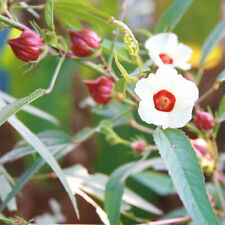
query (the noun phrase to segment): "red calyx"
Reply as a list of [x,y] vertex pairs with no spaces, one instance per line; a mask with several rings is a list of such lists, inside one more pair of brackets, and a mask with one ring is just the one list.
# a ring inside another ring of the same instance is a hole
[[210,113],[206,112],[202,112],[198,110],[196,112],[196,119],[194,121],[195,126],[200,130],[209,130],[213,128],[214,126],[214,119],[212,115]]
[[164,64],[173,64],[173,59],[168,55],[164,53],[163,53],[159,54],[159,56],[160,58]]
[[155,106],[156,109],[160,111],[167,112],[171,112],[174,107],[176,100],[175,96],[170,92],[166,90],[162,90],[160,91],[155,94],[154,94],[153,98]]
[[42,51],[41,50],[40,48],[44,46],[44,42],[42,38],[33,31],[29,29],[25,29],[22,33],[18,38],[12,39],[7,40],[8,45],[9,44],[17,58],[25,62],[33,61],[37,60]]
[[69,31],[71,43],[71,49],[74,55],[78,57],[86,57],[91,55],[91,52],[89,48],[96,49],[94,50],[98,49],[100,44],[101,40],[95,32],[91,30],[87,29],[83,29],[79,31]]
[[137,154],[140,154],[145,151],[146,145],[147,144],[143,141],[136,141],[132,143],[131,142],[131,147],[135,150]]
[[110,80],[107,78],[103,76],[102,76],[98,78],[97,79],[88,81],[84,81],[87,86],[89,90],[89,92],[94,101],[97,103],[105,105],[106,104],[110,101],[111,97],[112,90],[114,86],[114,83]]

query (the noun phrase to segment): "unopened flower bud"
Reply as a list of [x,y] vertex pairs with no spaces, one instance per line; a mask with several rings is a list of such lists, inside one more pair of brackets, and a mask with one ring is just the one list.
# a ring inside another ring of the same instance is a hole
[[84,81],[87,86],[89,90],[89,92],[94,101],[97,103],[105,105],[106,104],[110,101],[111,97],[112,90],[114,86],[114,83],[110,80],[107,78],[103,76],[102,76],[98,78],[97,79],[88,81]]
[[207,143],[204,139],[200,138],[196,139],[190,139],[190,141],[194,149],[200,164],[202,168],[205,173],[210,174],[214,171],[215,165],[215,161],[213,157],[212,157],[210,153],[212,152],[212,144],[209,140]]
[[196,153],[197,157],[201,157],[205,155],[206,155],[207,151],[207,143],[204,139],[200,138],[196,139],[190,139],[190,141]]
[[196,119],[194,121],[195,126],[200,130],[209,130],[213,128],[214,124],[214,119],[212,115],[210,113],[206,112],[202,112],[198,110],[196,112]]
[[135,150],[137,154],[140,154],[145,151],[146,145],[146,143],[144,141],[140,140],[138,141],[136,141],[131,143],[131,147]]
[[79,31],[69,31],[71,42],[71,49],[74,55],[78,57],[86,57],[91,55],[92,53],[89,48],[91,48],[95,50],[98,49],[100,44],[101,40],[95,32],[91,30],[87,29],[83,29]]
[[7,40],[7,42],[11,47],[16,57],[25,62],[33,61],[37,60],[42,51],[41,50],[40,48],[44,46],[44,42],[42,38],[33,31],[29,29],[25,29],[22,33],[18,38],[12,39]]

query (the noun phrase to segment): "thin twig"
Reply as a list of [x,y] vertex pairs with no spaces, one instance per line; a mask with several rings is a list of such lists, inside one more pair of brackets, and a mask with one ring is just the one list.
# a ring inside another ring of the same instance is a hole
[[153,134],[154,132],[154,130],[145,126],[142,125],[136,122],[136,120],[132,119],[129,120],[129,125],[136,129],[149,134]]
[[45,8],[45,4],[42,4],[38,5],[13,5],[12,8],[15,9],[28,9],[41,10]]
[[0,15],[0,21],[9,25],[22,31],[29,28],[26,27],[26,26],[13,20],[8,18],[5,16]]
[[150,222],[146,224],[141,224],[144,225],[158,225],[171,224],[178,223],[190,220],[191,218],[189,216],[185,216],[183,217],[175,218],[163,220],[152,222]]
[[212,87],[201,96],[196,103],[200,103],[201,102],[211,95],[213,92],[214,90],[215,92],[215,87],[213,84],[213,87]]
[[61,57],[61,58],[58,64],[57,65],[56,69],[53,75],[51,82],[49,86],[45,91],[45,94],[49,94],[52,90],[55,84],[55,82],[59,73],[60,70],[65,59],[65,56]]

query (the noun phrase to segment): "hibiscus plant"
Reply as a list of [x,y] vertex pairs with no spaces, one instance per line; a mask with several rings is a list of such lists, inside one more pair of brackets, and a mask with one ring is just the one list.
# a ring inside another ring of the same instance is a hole
[[[47,179],[58,178],[62,184],[72,203],[76,217],[80,219],[79,208],[75,196],[79,195],[94,207],[103,224],[124,224],[124,217],[135,223],[153,225],[178,223],[204,225],[216,225],[225,222],[225,188],[224,157],[220,156],[217,145],[217,138],[221,123],[225,120],[225,98],[223,97],[217,111],[212,112],[209,106],[204,108],[201,103],[210,95],[217,90],[225,79],[225,72],[221,71],[211,88],[203,94],[199,94],[199,84],[205,80],[204,71],[206,58],[224,36],[225,24],[224,19],[219,23],[204,42],[198,68],[192,68],[190,60],[194,51],[188,45],[180,42],[173,30],[193,1],[189,0],[175,0],[158,21],[153,30],[133,30],[125,23],[129,0],[118,0],[121,12],[120,19],[100,10],[90,1],[60,0],[47,0],[39,5],[33,5],[30,1],[8,0],[0,0],[0,30],[17,31],[17,36],[6,38],[4,47],[11,51],[17,59],[23,62],[29,70],[38,70],[40,64],[51,56],[58,60],[48,88],[35,90],[27,96],[18,99],[0,91],[0,124],[7,122],[17,131],[22,140],[10,151],[0,156],[0,196],[1,200],[0,211],[0,220],[6,223],[26,224],[24,220],[18,217],[8,218],[3,215],[5,207],[12,211],[17,210],[16,197],[27,182],[33,179]],[[44,131],[38,135],[33,132],[15,115],[22,110],[44,120],[57,124],[58,120],[48,112],[48,104],[43,111],[29,104],[34,101],[55,91],[58,76],[64,76],[64,62],[72,62],[95,72],[98,76],[89,80],[82,79],[89,96],[79,104],[93,113],[102,115],[100,122],[91,128],[86,126],[73,137],[58,130]],[[96,134],[102,136],[116,149],[119,145],[129,149],[135,156],[133,161],[121,165],[108,176],[100,173],[89,174],[85,168],[79,165],[68,168],[61,168],[58,161]],[[126,180],[131,177],[140,185],[152,190],[158,195],[177,194],[183,203],[183,207],[166,216],[158,206],[126,187]],[[36,155],[35,161],[15,180],[5,168],[6,164],[28,155]],[[25,22],[20,13],[26,11],[32,14],[38,21],[45,21],[46,26],[33,20]],[[124,132],[121,136],[117,131],[121,125],[134,130],[135,135],[131,137]],[[53,171],[49,174],[35,175],[46,163]],[[136,215],[134,208],[138,208],[149,213],[147,217],[142,218]],[[51,73],[46,69],[45,74]],[[43,20],[39,15],[44,15]]]

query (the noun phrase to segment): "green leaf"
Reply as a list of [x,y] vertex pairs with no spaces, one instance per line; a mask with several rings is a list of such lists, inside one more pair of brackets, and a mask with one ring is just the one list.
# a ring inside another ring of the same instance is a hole
[[31,132],[24,124],[15,117],[12,117],[8,119],[8,121],[20,134],[35,150],[39,153],[52,169],[56,174],[64,187],[69,196],[71,200],[76,213],[79,218],[79,213],[74,195],[73,195],[66,179],[58,163],[49,150],[39,139],[36,135]]
[[[109,179],[106,185],[105,196],[105,209],[106,211],[111,225],[117,225],[119,220],[120,215],[120,211],[121,201],[123,193],[125,186],[125,182],[128,177],[132,174],[137,173],[149,167],[154,165],[155,163],[154,158],[153,160],[149,160],[145,161],[141,160],[137,162],[134,162],[128,163],[118,168],[111,174]],[[155,208],[154,213],[160,215],[161,211]]]
[[[52,130],[50,131],[45,131],[38,134],[37,136],[42,142],[48,148],[51,153],[58,149],[61,149],[72,142],[72,138],[63,132],[59,131]],[[25,141],[21,141],[9,152],[8,152],[1,157],[0,158],[0,164],[3,164],[9,162],[14,161],[26,155],[35,153],[36,151],[35,149],[26,142]]]
[[[4,185],[1,185],[0,193],[0,197],[2,201],[4,201],[9,193],[11,192],[12,188],[12,183],[13,185],[12,179],[4,168],[0,164],[0,183]],[[9,201],[7,205],[9,210],[12,211],[18,210],[17,209],[17,207],[15,198],[12,198],[11,201]]]
[[0,110],[0,126],[11,116],[13,115],[20,110],[21,110],[21,108],[35,100],[45,94],[43,89],[37,89],[29,95],[25,97],[7,105]]
[[218,75],[216,80],[219,82],[224,82],[225,80],[225,70],[224,70]]
[[[59,123],[59,122],[55,117],[48,113],[42,110],[30,105],[26,105],[20,110],[22,110],[28,113],[43,119],[48,121],[54,124],[58,125]],[[0,91],[0,97],[4,98],[2,99],[4,100],[8,103],[12,103],[18,100],[18,99],[15,98],[11,96],[4,92]]]
[[160,154],[164,161],[167,167],[169,173],[172,178],[175,187],[188,213],[195,223],[199,225],[218,225],[219,223],[213,211],[208,198],[205,187],[204,178],[194,150],[187,137],[180,130],[174,129],[167,129],[165,130],[157,129],[154,135],[154,139],[157,146],[159,150]]
[[[90,174],[88,173],[87,169],[80,165],[75,165],[75,166],[68,168],[64,169],[64,172],[72,188],[75,185],[79,185],[82,190],[95,197],[99,199],[100,200],[104,200],[104,193],[106,184],[108,181],[108,176],[100,173]],[[148,202],[138,195],[129,189],[125,187],[120,212],[126,211],[131,209],[130,205],[134,206],[141,209],[148,211],[146,212],[155,213],[155,211],[161,212],[160,211],[160,210],[155,207],[155,206]]]
[[86,4],[80,3],[77,2],[79,1],[71,0],[56,0],[55,3],[55,7],[66,7],[70,8],[75,11],[78,10],[82,10],[86,12],[93,13],[93,14],[103,18],[106,20],[108,20],[110,17],[110,15],[100,10],[90,6]]
[[45,14],[45,19],[46,23],[51,30],[54,30],[55,29],[54,24],[54,18],[53,14],[54,4],[54,0],[48,0],[46,1]]
[[218,110],[218,117],[221,117],[225,112],[225,95],[223,95],[223,97],[219,105]]
[[[135,64],[136,66],[136,64],[130,57],[130,55],[129,55],[125,44],[120,42],[117,42],[115,48],[116,51],[118,55],[118,59],[121,61],[123,61],[127,62],[131,64]],[[107,39],[104,39],[101,45],[103,52],[104,53],[109,55],[111,53],[112,41]]]
[[172,211],[171,211],[159,219],[163,220],[173,218],[182,217],[187,216],[187,212],[185,208],[180,208],[176,209]]
[[175,194],[176,192],[173,186],[172,180],[171,179],[168,175],[153,171],[149,171],[147,172],[143,172],[136,174],[132,175],[132,178],[139,182],[145,186],[151,189],[158,194],[161,195]]
[[126,80],[123,78],[121,78],[116,82],[114,90],[116,92],[122,93],[124,96],[125,94],[127,84]]
[[[32,166],[27,169],[18,180],[14,186],[12,190],[7,196],[5,200],[0,207],[0,213],[7,205],[16,195],[24,186],[38,171],[45,163],[45,160],[41,157],[39,157],[32,165]],[[71,147],[71,145],[68,145],[67,147],[59,149],[55,149],[53,153],[54,156],[56,154],[57,159],[59,154],[62,150],[64,153],[69,151],[67,150],[69,149],[74,149],[76,146],[72,145],[72,148]],[[64,154],[60,156],[64,156]]]
[[225,33],[225,20],[222,20],[214,29],[211,33],[206,40],[203,45],[202,52],[202,56],[200,60],[200,67],[202,67],[204,63],[205,60],[209,54],[213,49],[219,42],[224,37]]
[[113,28],[113,26],[111,24],[107,23],[107,21],[103,19],[102,18],[95,15],[89,14],[88,12],[79,10],[79,8],[77,9],[72,8],[65,5],[61,6],[62,5],[56,5],[55,8],[55,12],[57,12],[57,14],[65,14],[70,17],[71,20],[76,19],[78,19],[82,21],[86,21],[96,26],[97,25],[105,29],[112,30]]
[[158,22],[154,31],[154,33],[158,33],[162,32],[166,29],[168,31],[172,31],[179,22],[193,1],[191,0],[176,0],[168,9],[160,19]]

